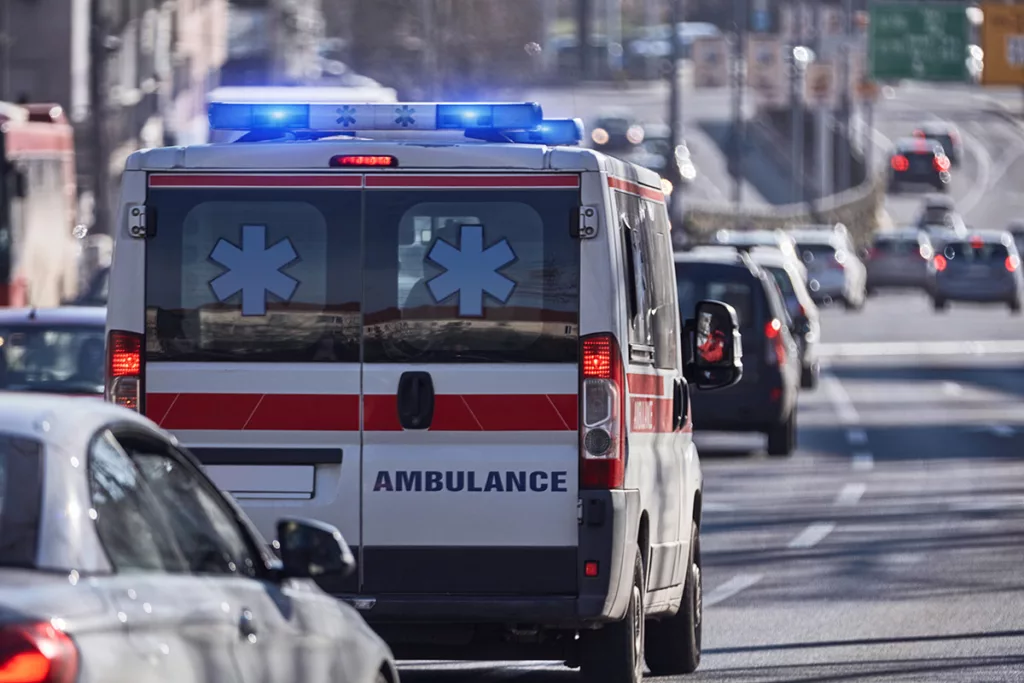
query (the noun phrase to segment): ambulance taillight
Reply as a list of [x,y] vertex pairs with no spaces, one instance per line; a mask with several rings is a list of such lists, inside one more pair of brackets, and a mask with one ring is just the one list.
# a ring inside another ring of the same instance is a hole
[[113,330],[109,334],[107,348],[106,389],[106,399],[110,402],[141,413],[142,407],[142,366],[143,334]]
[[625,374],[618,342],[612,334],[603,333],[582,338],[582,355],[580,485],[584,489],[620,489],[624,484],[625,431]]

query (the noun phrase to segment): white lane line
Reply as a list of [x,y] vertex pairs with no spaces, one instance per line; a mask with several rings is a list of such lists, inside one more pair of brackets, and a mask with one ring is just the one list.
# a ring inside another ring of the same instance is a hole
[[816,545],[831,533],[837,524],[830,522],[817,522],[811,524],[789,543],[787,547],[791,549],[805,549],[810,548]]
[[727,599],[756,584],[763,579],[764,574],[739,574],[705,594],[703,597],[703,606],[709,607],[722,602]]
[[820,381],[836,411],[840,422],[844,425],[852,425],[860,422],[860,417],[851,398],[837,377],[830,372],[823,372]]
[[867,486],[863,483],[847,483],[840,491],[835,501],[835,506],[853,506],[857,504],[866,491]]
[[874,469],[874,461],[872,453],[868,452],[858,452],[853,454],[852,463],[853,470],[858,471],[868,471]]
[[854,445],[861,445],[866,444],[868,440],[867,433],[862,429],[852,429],[847,431],[847,438],[848,442]]
[[933,356],[952,355],[1019,354],[1024,353],[1024,340],[994,340],[973,342],[965,341],[911,342],[869,342],[821,344],[818,348],[819,357],[826,358],[869,356],[887,356],[928,355]]

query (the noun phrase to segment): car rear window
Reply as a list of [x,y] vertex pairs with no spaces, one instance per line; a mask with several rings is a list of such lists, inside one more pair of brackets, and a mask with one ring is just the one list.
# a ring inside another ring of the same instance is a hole
[[36,562],[42,503],[43,447],[39,441],[10,434],[0,434],[0,566],[15,567],[34,567]]
[[[676,274],[679,304],[683,319],[692,317],[697,304],[702,300],[716,300],[730,305],[735,309],[740,329],[749,329],[755,325],[755,304],[752,287],[755,281],[748,273],[739,269],[719,268],[710,268],[690,263],[676,263]],[[735,274],[729,273],[734,270]]]
[[29,391],[66,394],[102,394],[104,381],[105,332],[102,324],[89,326],[29,324],[23,325],[0,325],[0,389],[11,391]]
[[768,272],[772,275],[778,286],[782,294],[787,297],[796,295],[791,278],[785,268],[772,266],[767,268]]
[[156,212],[156,235],[147,240],[146,304],[147,360],[152,361],[288,362],[573,362],[578,356],[579,242],[571,236],[573,211],[579,204],[579,189],[411,189],[363,190],[357,189],[245,189],[151,188],[148,202]]
[[797,250],[801,258],[807,266],[812,266],[817,262],[828,261],[833,260],[836,254],[836,250],[833,246],[825,244],[810,244],[802,243],[797,245]]
[[916,240],[902,239],[877,239],[874,245],[875,249],[884,254],[895,255],[906,255],[918,250],[919,246]]
[[1010,255],[1006,246],[998,243],[992,243],[972,244],[971,242],[959,241],[947,243],[943,249],[943,254],[950,264],[959,263],[967,264],[976,263],[980,264],[1001,263]]

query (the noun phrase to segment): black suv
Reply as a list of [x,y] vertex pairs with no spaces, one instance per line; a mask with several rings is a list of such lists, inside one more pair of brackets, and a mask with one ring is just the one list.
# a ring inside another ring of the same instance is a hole
[[945,192],[951,179],[950,169],[951,163],[941,144],[931,138],[912,138],[899,139],[890,159],[890,172],[889,187],[891,192],[899,192],[904,185],[929,185],[940,191]]
[[734,432],[763,432],[768,436],[767,448],[769,455],[786,456],[796,447],[796,408],[801,379],[800,349],[791,332],[791,323],[783,297],[772,275],[755,264],[747,255],[726,247],[699,247],[675,255],[676,277],[681,311],[692,310],[698,301],[709,299],[729,304],[735,309],[742,336],[744,369],[742,378],[736,385],[719,391],[694,393],[691,397],[695,429]]

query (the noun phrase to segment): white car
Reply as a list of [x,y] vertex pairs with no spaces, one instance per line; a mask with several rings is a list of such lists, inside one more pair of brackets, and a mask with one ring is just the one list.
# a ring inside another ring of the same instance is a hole
[[137,413],[96,400],[35,394],[0,394],[0,681],[40,683],[399,683],[391,651],[354,610],[317,589],[312,577],[352,572],[355,560],[336,529],[320,523],[287,518],[278,525],[279,561],[241,511],[208,480],[195,460],[168,434]]
[[850,310],[861,310],[867,298],[867,274],[866,267],[858,255],[851,239],[845,229],[834,229],[823,227],[819,229],[803,228],[788,231],[795,243],[797,251],[807,270],[808,288],[813,299],[817,302],[841,302]]
[[[681,327],[664,193],[656,173],[581,147],[582,123],[544,117],[538,104],[335,103],[293,107],[226,104],[210,107],[213,126],[244,133],[239,143],[142,151],[130,157],[124,175],[108,308],[110,400],[141,410],[190,446],[221,487],[232,493],[260,528],[268,531],[281,514],[300,514],[338,526],[360,554],[360,573],[345,580],[322,580],[321,587],[356,606],[402,658],[427,659],[517,658],[562,659],[607,682],[639,682],[644,663],[665,674],[689,673],[699,661],[701,616],[699,534],[703,478],[689,418],[688,391],[731,385],[741,374],[735,318],[724,304],[699,301],[692,326]],[[700,335],[715,337],[708,361],[683,354]]]

